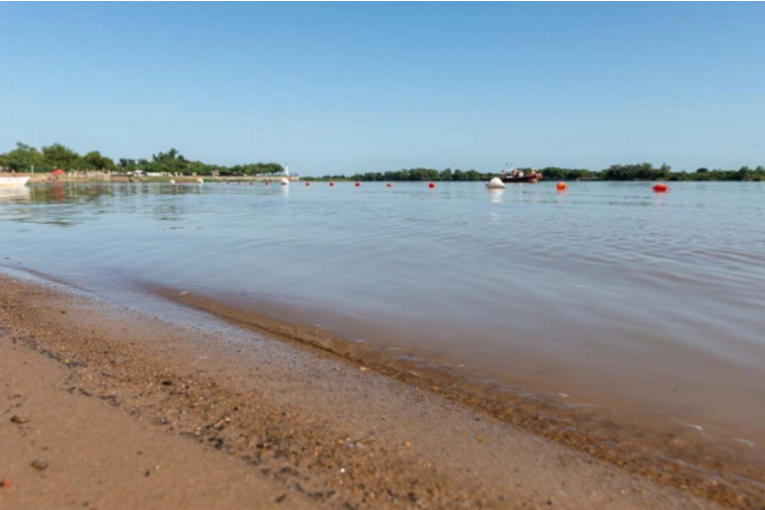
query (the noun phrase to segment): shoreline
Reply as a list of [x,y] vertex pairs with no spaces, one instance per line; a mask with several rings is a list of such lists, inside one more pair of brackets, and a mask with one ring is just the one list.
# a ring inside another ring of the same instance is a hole
[[111,174],[95,172],[91,175],[84,171],[74,175],[64,174],[53,179],[50,173],[18,173],[0,172],[0,177],[30,176],[29,184],[53,184],[57,183],[68,184],[74,183],[89,184],[123,184],[128,183],[143,184],[157,183],[168,184],[175,180],[179,184],[197,184],[196,179],[202,179],[206,183],[224,182],[251,181],[263,182],[267,181],[277,183],[281,179],[287,177],[291,183],[301,182],[301,177],[297,176],[272,175],[222,176],[198,175],[183,175],[177,176],[169,175],[163,176],[129,175],[125,173],[115,173]]
[[[0,349],[43,353],[27,360],[31,364],[54,361],[67,372],[66,383],[46,396],[53,409],[69,391],[99,404],[99,413],[119,414],[124,421],[140,422],[148,428],[185,441],[188,452],[216,451],[238,461],[242,470],[253,471],[280,484],[289,496],[328,507],[383,508],[406,506],[512,508],[531,508],[552,505],[559,508],[695,508],[716,505],[699,497],[699,488],[690,478],[687,485],[677,483],[670,473],[660,484],[625,470],[522,429],[439,392],[378,373],[375,367],[359,366],[337,357],[230,326],[185,328],[108,304],[58,285],[20,280],[0,274]],[[733,493],[719,484],[720,491],[702,494],[725,505],[752,507],[762,501]],[[0,490],[0,503],[26,491],[21,482],[11,490]],[[0,373],[7,373],[8,356],[0,356]],[[14,428],[5,413],[0,427]],[[90,462],[96,461],[102,452],[90,451]],[[87,492],[93,483],[85,481],[80,489]],[[0,478],[14,478],[15,474],[2,472]],[[93,427],[91,433],[99,436],[101,429]],[[34,416],[27,427],[35,430]],[[62,445],[53,442],[52,451]]]
[[[284,175],[265,175],[219,176],[206,175],[156,176],[136,176],[121,173],[90,175],[84,171],[77,175],[63,175],[55,179],[50,179],[51,173],[13,172],[0,172],[0,176],[31,176],[29,184],[79,183],[84,184],[148,184],[155,183],[168,184],[175,180],[177,184],[196,184],[196,179],[201,179],[208,184],[219,182],[266,182],[277,183]],[[395,179],[391,180],[362,178],[358,180],[351,176],[337,178],[329,176],[294,176],[287,176],[291,183],[353,183],[357,181],[372,184],[401,183],[425,183],[431,182],[444,183],[466,183],[485,184],[489,179],[452,180],[436,179],[403,180]],[[673,179],[671,175],[668,179],[650,179],[644,178],[624,179],[574,178],[546,178],[536,183],[545,182],[553,184],[557,182],[608,183],[653,183],[665,180],[676,185],[680,183],[752,183],[765,182],[765,180],[755,179]]]
[[618,411],[599,405],[568,405],[565,394],[550,393],[528,384],[510,385],[472,375],[450,364],[434,363],[435,358],[426,354],[421,358],[408,347],[405,357],[369,342],[358,343],[308,323],[301,323],[298,314],[281,307],[259,311],[191,292],[148,283],[146,290],[167,300],[202,311],[241,327],[326,353],[357,365],[365,366],[389,377],[457,402],[500,421],[611,463],[639,475],[680,487],[688,487],[703,497],[724,501],[736,500],[748,494],[755,501],[765,501],[765,469],[759,456],[750,454],[751,444],[710,444],[695,425],[680,421],[676,423],[644,417],[645,409],[624,407]]

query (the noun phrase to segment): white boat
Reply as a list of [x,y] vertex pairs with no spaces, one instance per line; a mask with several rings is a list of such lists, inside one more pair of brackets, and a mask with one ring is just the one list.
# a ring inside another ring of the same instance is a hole
[[30,178],[29,176],[0,176],[0,187],[20,187],[26,185]]

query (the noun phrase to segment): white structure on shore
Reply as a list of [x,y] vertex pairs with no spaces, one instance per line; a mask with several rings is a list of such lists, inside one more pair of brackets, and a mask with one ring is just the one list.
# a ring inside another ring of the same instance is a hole
[[299,181],[300,179],[298,175],[294,176],[295,177],[290,176],[289,165],[285,162],[284,169],[284,175],[280,182],[283,186],[289,186],[290,181]]

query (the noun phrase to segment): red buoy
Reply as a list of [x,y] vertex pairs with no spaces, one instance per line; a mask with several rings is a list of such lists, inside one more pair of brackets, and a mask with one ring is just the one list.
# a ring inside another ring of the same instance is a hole
[[268,186],[270,185],[269,181],[265,181],[265,185]]
[[228,180],[226,181],[227,185],[230,185],[230,181]]
[[310,182],[306,182],[305,184],[307,187],[310,186]]
[[670,189],[670,187],[663,183],[659,183],[653,186],[653,191],[661,193],[666,192]]
[[392,183],[387,183],[386,187],[390,187],[389,188],[393,186]]
[[436,184],[434,182],[430,182],[428,185],[429,188],[432,189],[436,187]]
[[356,183],[355,181],[355,187],[360,187],[361,183],[357,181]]
[[332,181],[330,181],[329,184],[330,187],[334,187],[335,183]]
[[253,186],[251,185],[253,185],[253,181],[249,181],[249,185]]
[[241,185],[241,181],[237,181],[237,184],[240,185]]
[[562,191],[564,191],[568,189],[568,187],[567,183],[563,182],[558,182],[556,186],[557,190]]

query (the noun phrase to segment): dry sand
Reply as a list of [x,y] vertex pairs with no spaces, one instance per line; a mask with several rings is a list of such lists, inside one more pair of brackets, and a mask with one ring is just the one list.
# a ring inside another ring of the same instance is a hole
[[[13,487],[0,487],[0,508],[272,508],[717,508],[717,503],[672,486],[643,478],[616,466],[515,427],[451,399],[319,352],[227,326],[208,328],[183,327],[104,303],[60,286],[0,277],[0,480],[13,480]],[[761,507],[761,500],[731,499],[724,502],[743,507]],[[45,459],[48,468],[39,471],[30,464]]]

